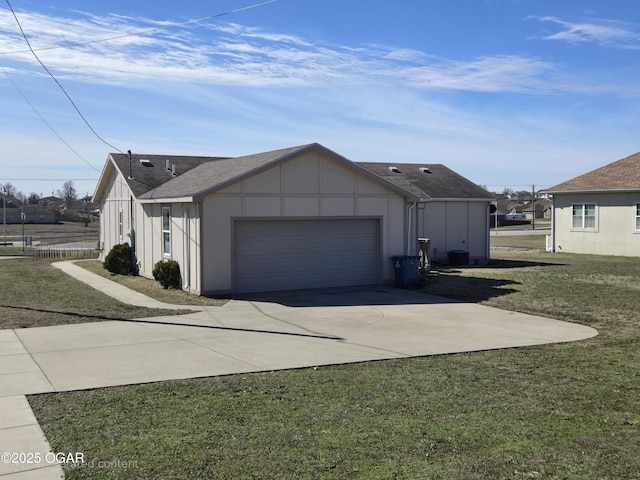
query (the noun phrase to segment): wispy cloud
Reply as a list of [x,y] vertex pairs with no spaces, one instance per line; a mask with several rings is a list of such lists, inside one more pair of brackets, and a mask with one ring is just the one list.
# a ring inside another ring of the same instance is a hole
[[640,48],[640,33],[634,30],[632,26],[619,21],[601,20],[597,23],[576,23],[570,22],[551,16],[533,17],[543,22],[551,22],[561,27],[561,31],[542,37],[547,40],[565,41],[572,44],[589,43],[595,43],[607,46],[623,48]]
[[491,56],[479,58],[469,62],[455,61],[446,61],[424,66],[419,66],[402,71],[400,75],[412,85],[419,88],[432,88],[486,92],[547,93],[558,88],[558,84],[553,88],[548,76],[553,75],[555,68],[551,63],[535,59],[517,56]]
[[[106,84],[138,86],[156,82],[187,82],[210,85],[261,86],[287,87],[291,86],[346,85],[393,82],[411,88],[487,92],[547,92],[563,88],[554,76],[554,65],[539,59],[513,55],[498,55],[454,61],[413,50],[381,45],[346,46],[324,43],[294,35],[284,34],[236,24],[215,22],[134,35],[138,31],[168,25],[154,20],[110,15],[100,17],[82,13],[73,18],[50,16],[32,12],[17,12],[34,48],[43,49],[40,54],[43,61],[62,78]],[[17,69],[20,64],[26,73],[37,72],[35,61],[25,49],[14,22],[6,10],[0,13],[0,62]],[[95,43],[82,43],[115,36],[119,38]],[[67,46],[63,48],[46,49],[55,45]]]

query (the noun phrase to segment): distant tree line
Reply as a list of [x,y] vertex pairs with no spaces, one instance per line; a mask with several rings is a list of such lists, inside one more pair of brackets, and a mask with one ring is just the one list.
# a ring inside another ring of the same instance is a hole
[[[23,192],[17,190],[15,186],[8,182],[2,185],[5,195],[11,197],[21,204],[24,205],[38,205],[42,199],[42,195],[34,192],[30,193],[27,197]],[[78,199],[77,191],[74,185],[73,181],[68,181],[63,184],[62,189],[57,189],[55,196],[64,201],[67,205]]]

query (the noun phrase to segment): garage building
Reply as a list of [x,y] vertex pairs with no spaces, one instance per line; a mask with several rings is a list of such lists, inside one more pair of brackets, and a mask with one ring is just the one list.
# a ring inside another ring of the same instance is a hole
[[[197,294],[214,295],[281,290],[391,283],[394,277],[392,255],[417,255],[417,238],[427,231],[420,230],[420,216],[433,199],[422,189],[382,175],[367,164],[357,164],[317,143],[234,158],[125,154],[109,154],[93,198],[101,208],[101,244],[103,257],[116,244],[128,242],[134,250],[140,274],[149,277],[156,262],[170,258],[180,264],[183,289]],[[472,237],[488,237],[488,231],[465,219],[465,243]],[[460,177],[462,183],[472,183]],[[489,202],[484,201],[485,212]]]

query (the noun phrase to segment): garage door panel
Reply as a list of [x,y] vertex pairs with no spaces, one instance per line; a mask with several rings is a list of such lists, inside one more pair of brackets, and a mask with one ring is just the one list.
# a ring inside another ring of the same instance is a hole
[[263,221],[237,221],[235,225],[235,250],[234,254],[235,292],[247,292],[371,284],[377,283],[379,260],[379,234],[378,221],[373,219],[350,219],[346,220],[285,220]]

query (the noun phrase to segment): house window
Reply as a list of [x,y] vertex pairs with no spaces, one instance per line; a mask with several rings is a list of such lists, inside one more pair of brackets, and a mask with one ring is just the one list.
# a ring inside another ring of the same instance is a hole
[[638,203],[636,204],[635,215],[635,229],[636,231],[640,231],[640,203]]
[[575,229],[596,230],[596,204],[574,204],[572,212],[572,228]]
[[120,209],[118,213],[118,233],[120,242],[122,242],[123,238],[123,211]]
[[163,255],[171,255],[171,233],[170,228],[171,222],[170,211],[170,207],[162,207],[162,243]]

